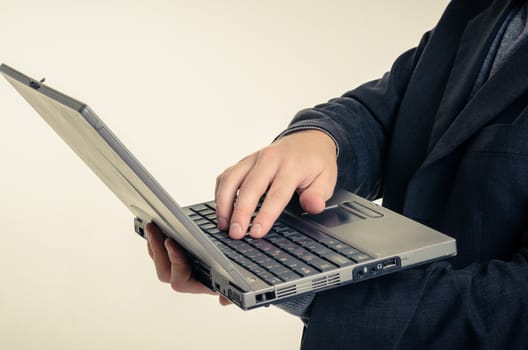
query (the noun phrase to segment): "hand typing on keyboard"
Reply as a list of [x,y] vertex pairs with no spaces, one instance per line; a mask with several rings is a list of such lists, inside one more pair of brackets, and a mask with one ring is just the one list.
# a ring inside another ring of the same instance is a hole
[[[300,202],[305,211],[315,215],[324,209],[326,201],[332,196],[337,178],[336,146],[332,139],[323,132],[316,130],[306,130],[289,134],[268,146],[244,158],[236,164],[224,171],[217,179],[215,194],[216,207],[219,229],[228,230],[231,237],[235,239],[240,239],[245,235],[251,225],[249,232],[252,237],[259,238],[264,236],[270,229],[290,200],[295,191],[299,193]],[[263,194],[266,194],[260,210],[251,223],[251,218]]]
[[[217,178],[215,196],[218,225],[221,230],[229,230],[231,238],[240,239],[244,237],[250,225],[251,218],[262,196],[266,193],[262,206],[252,222],[250,235],[256,239],[265,236],[286,206],[295,191],[299,192],[301,204],[306,211],[314,214],[322,211],[325,206],[325,201],[331,197],[336,183],[337,175],[336,147],[332,139],[324,133],[316,130],[306,130],[297,132],[286,136],[257,152],[247,157],[228,169]],[[192,268],[183,251],[173,240],[167,239],[155,225],[149,224],[146,228],[149,254],[154,262],[158,278],[163,282],[169,283],[175,291],[189,293],[199,293],[216,294],[192,277]],[[302,262],[298,273],[310,273],[302,269],[306,263]],[[229,301],[220,296],[220,304],[227,305]],[[312,268],[306,265],[305,269]]]

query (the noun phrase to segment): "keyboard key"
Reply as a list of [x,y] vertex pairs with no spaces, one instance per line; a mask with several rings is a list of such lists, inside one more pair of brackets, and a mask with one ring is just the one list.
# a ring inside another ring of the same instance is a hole
[[299,264],[299,265],[293,268],[294,270],[302,276],[307,276],[319,273],[315,269],[307,265],[303,264]]
[[216,221],[216,213],[212,213],[204,216],[206,217],[206,218],[212,221]]
[[323,246],[318,246],[311,250],[311,251],[317,255],[321,257],[325,257],[327,255],[334,254],[334,251],[330,250],[330,249]]
[[244,266],[250,266],[255,263],[253,262],[249,259],[239,254],[240,255],[235,261],[241,265]]
[[245,242],[238,240],[234,240],[227,237],[223,237],[219,239],[221,240],[227,244],[227,245],[236,250],[240,252],[242,252],[242,249],[246,250],[249,248],[253,248]]
[[281,265],[277,265],[270,269],[269,271],[278,276],[281,277],[281,275],[292,271]]
[[287,238],[300,245],[305,246],[316,243],[314,240],[306,236],[299,233],[295,233],[287,237]]
[[198,225],[203,229],[201,230],[207,231],[211,229],[216,229],[217,227],[218,226],[208,221],[206,223]]
[[301,261],[288,254],[284,253],[283,253],[276,257],[275,258],[284,265],[291,267],[292,266],[301,263]]
[[251,259],[251,260],[257,262],[255,263],[261,264],[266,261],[271,260],[268,256],[261,253],[257,251],[259,253],[247,257]]
[[228,233],[222,232],[218,232],[214,237],[226,244],[227,244],[234,241],[226,234]]
[[222,244],[222,245],[217,246],[220,251],[225,255],[229,254],[230,252],[234,252],[234,251],[225,245]]
[[195,224],[199,226],[211,223],[206,219],[199,217],[201,218],[199,218],[195,220],[194,219]]
[[197,204],[199,205],[194,205],[191,209],[196,212],[200,212],[206,210],[207,210],[210,208],[204,204]]
[[362,262],[371,259],[368,255],[361,253],[357,253],[359,254],[352,255],[351,258],[357,262]]
[[273,240],[283,238],[283,237],[278,234],[278,233],[271,231],[273,232],[269,232],[263,239],[271,242]]
[[284,228],[277,229],[276,232],[278,232],[282,235],[286,237],[287,237],[293,234],[297,234],[298,232],[288,227],[282,227]]
[[257,276],[269,284],[273,285],[274,284],[280,283],[283,281],[269,272],[262,272]]
[[257,240],[253,240],[250,242],[249,243],[256,248],[264,252],[268,252],[276,248],[274,245],[264,240],[258,239]]
[[298,248],[290,252],[291,254],[292,255],[300,259],[301,259],[305,256],[309,255],[313,255],[314,254],[305,249],[301,247],[298,247]]
[[328,247],[331,247],[337,244],[338,244],[342,243],[330,237],[324,236],[317,241],[323,244]]
[[208,233],[213,236],[215,235],[222,234],[227,235],[226,232],[222,231],[215,226],[215,227],[205,230]]
[[299,246],[291,242],[286,243],[280,244],[278,246],[284,250],[288,252],[290,252],[296,249],[298,249]]
[[313,254],[309,253],[308,254],[304,254],[304,255],[298,257],[302,260],[302,261],[306,263],[311,264],[312,261],[317,261],[322,259],[317,256]]
[[262,267],[256,264],[249,269],[252,273],[253,273],[258,276],[265,273],[265,274],[270,273]]
[[309,241],[303,244],[302,245],[302,246],[312,251],[325,251],[329,248],[327,248],[321,244],[318,243],[314,241]]
[[266,270],[271,271],[275,268],[279,266],[281,266],[281,264],[274,260],[270,259],[261,263],[261,267],[262,265]]
[[255,249],[246,253],[245,255],[252,260],[255,261],[260,258],[266,257],[268,257],[259,251]]
[[303,254],[299,255],[298,253],[300,259],[305,262],[308,263],[317,259],[321,259],[319,257],[309,252],[307,254]]
[[333,249],[339,252],[340,252],[348,248],[349,248],[349,246],[341,243],[340,243],[333,245],[332,248]]
[[347,258],[343,256],[336,253],[333,254],[330,254],[325,256],[324,258],[330,261],[336,265],[340,267],[341,267],[352,264],[354,263]]
[[284,273],[279,275],[278,277],[285,281],[291,281],[299,278],[299,275],[296,273],[288,270],[288,271]]
[[331,270],[335,268],[335,267],[336,266],[331,263],[320,258],[316,258],[308,262],[310,265],[323,272]]
[[276,257],[282,254],[286,254],[282,249],[278,248],[273,248],[265,253],[268,253],[266,254],[272,257]]
[[277,222],[272,226],[273,231],[278,232],[282,232],[284,230],[290,229],[285,225]]
[[352,257],[354,255],[359,253],[359,251],[351,247],[349,247],[339,251],[342,254],[348,257]]
[[285,244],[290,242],[290,241],[283,237],[278,235],[268,235],[264,237],[267,241],[274,244],[275,245],[280,246],[281,244]]

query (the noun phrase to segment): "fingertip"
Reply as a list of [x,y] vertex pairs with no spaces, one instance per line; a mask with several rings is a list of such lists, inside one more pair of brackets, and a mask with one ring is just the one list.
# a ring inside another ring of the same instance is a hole
[[152,232],[155,228],[156,226],[152,223],[150,222],[146,224],[145,227],[146,231]]
[[326,202],[321,196],[310,192],[311,191],[305,191],[300,195],[299,200],[301,205],[305,211],[311,214],[316,214],[320,213],[324,210],[326,206]]
[[227,219],[222,216],[217,216],[217,219],[218,227],[220,230],[224,230],[224,231],[228,229],[229,228]]
[[165,236],[160,230],[156,224],[152,223],[147,223],[145,226],[146,238],[151,241],[163,239]]
[[242,227],[238,222],[234,222],[233,224],[232,222],[229,228],[229,236],[234,239],[241,239],[244,235],[244,233]]
[[251,227],[250,232],[249,232],[252,237],[257,238],[261,238],[263,235],[263,229],[261,224],[259,223],[253,223],[253,224]]

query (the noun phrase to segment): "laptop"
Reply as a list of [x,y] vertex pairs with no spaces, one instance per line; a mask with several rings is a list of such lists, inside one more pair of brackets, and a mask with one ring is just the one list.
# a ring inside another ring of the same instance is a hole
[[316,292],[350,283],[360,282],[426,263],[456,255],[456,241],[450,237],[344,190],[337,190],[322,213],[315,215],[304,213],[295,197],[267,235],[259,240],[247,236],[240,240],[232,240],[226,232],[217,228],[214,201],[182,207],[170,196],[87,105],[15,70],[2,63],[0,72],[37,112],[132,212],[135,232],[144,237],[145,224],[152,222],[185,249],[193,266],[193,273],[198,280],[245,310],[280,302],[307,292]]

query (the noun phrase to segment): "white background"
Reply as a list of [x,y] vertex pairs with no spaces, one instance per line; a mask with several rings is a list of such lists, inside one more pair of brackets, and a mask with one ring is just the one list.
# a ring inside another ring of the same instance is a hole
[[[181,205],[212,199],[216,175],[243,156],[269,143],[287,124],[296,111],[327,100],[385,72],[399,53],[415,45],[423,32],[433,27],[448,1],[346,1],[342,0],[265,1],[231,0],[171,1],[167,0],[133,1],[14,1],[0,0],[0,60],[36,78],[46,77],[48,84],[89,104],[96,111]],[[103,185],[6,82],[0,81],[0,203],[0,348],[5,349],[261,349],[297,349],[302,329],[300,321],[274,308],[244,312],[232,306],[222,308],[214,297],[177,294],[157,280],[143,240],[133,234],[132,215]]]

